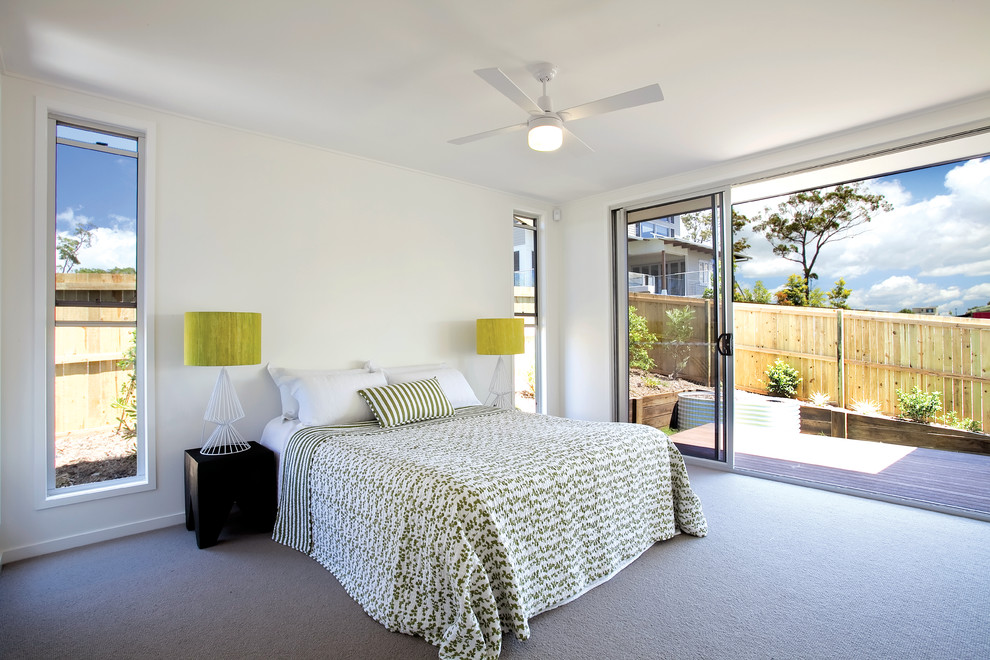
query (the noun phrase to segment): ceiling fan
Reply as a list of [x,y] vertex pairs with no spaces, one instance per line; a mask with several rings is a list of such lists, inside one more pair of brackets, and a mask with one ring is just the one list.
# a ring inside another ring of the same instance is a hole
[[535,102],[498,68],[478,69],[475,73],[528,113],[530,117],[526,122],[450,140],[452,144],[463,144],[490,137],[528,128],[528,141],[530,148],[539,151],[553,151],[561,147],[564,131],[586,148],[592,149],[563,125],[581,119],[614,111],[664,100],[659,84],[654,84],[559,111],[554,111],[546,89],[557,73],[557,67],[547,63],[536,66],[533,74],[543,87],[543,95]]

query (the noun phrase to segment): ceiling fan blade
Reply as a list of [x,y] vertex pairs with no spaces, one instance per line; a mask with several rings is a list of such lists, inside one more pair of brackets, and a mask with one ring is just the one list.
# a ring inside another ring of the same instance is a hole
[[664,100],[659,84],[653,84],[648,86],[626,92],[573,107],[558,113],[564,121],[572,121],[623,109],[660,101]]
[[527,127],[527,122],[513,125],[471,135],[449,140],[448,143],[459,145],[494,136],[514,132],[523,129]]
[[563,129],[567,134],[569,138],[575,141],[591,152],[594,152],[594,149],[575,134],[565,126]]
[[543,114],[543,110],[524,92],[498,68],[483,69],[475,70],[476,74],[528,113],[539,115]]

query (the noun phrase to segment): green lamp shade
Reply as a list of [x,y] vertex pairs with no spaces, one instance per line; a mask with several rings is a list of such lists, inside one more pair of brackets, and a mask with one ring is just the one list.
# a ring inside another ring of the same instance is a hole
[[477,353],[481,355],[508,355],[521,354],[525,352],[524,322],[522,318],[493,318],[491,319],[477,319],[476,331],[477,335]]
[[226,366],[259,364],[261,360],[261,313],[223,312],[186,312],[184,326],[184,364],[194,366]]

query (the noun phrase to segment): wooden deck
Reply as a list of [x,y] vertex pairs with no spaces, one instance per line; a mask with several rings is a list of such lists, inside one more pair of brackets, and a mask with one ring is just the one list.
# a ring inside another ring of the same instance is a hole
[[[744,429],[736,429],[734,467],[741,471],[749,471],[853,489],[990,515],[990,456],[915,448],[823,436],[798,434],[788,437],[768,438],[766,433],[757,433]],[[679,444],[712,447],[714,426],[707,425],[678,433],[672,437]]]

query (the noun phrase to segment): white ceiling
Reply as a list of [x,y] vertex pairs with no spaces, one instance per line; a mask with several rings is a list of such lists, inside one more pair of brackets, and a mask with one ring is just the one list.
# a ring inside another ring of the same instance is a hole
[[[659,0],[236,0],[1,0],[0,41],[5,72],[558,203],[758,153],[990,94],[990,3],[985,0],[830,0],[816,4],[786,0],[663,2]],[[550,91],[558,110],[657,82],[664,89],[665,101],[568,124],[595,152],[567,143],[556,153],[537,153],[527,148],[524,131],[455,147],[447,140],[524,121],[527,115],[472,72],[478,68],[499,67],[534,99],[541,89],[527,68],[548,60],[560,68]]]

